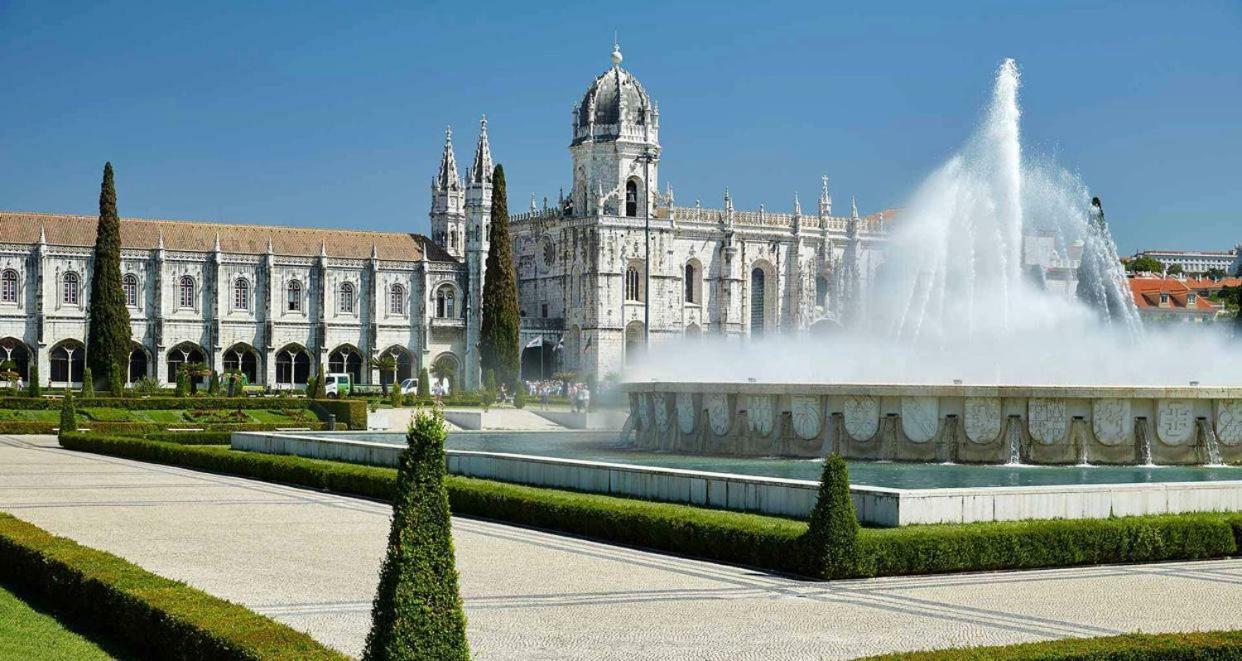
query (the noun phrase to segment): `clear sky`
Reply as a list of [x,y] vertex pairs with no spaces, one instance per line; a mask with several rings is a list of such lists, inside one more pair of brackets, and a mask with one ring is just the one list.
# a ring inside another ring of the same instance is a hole
[[854,193],[864,213],[901,204],[912,188],[962,143],[986,105],[994,71],[1004,56],[1017,58],[1023,74],[1024,138],[1029,152],[1053,155],[1102,197],[1122,252],[1148,247],[1225,249],[1242,240],[1242,1],[1074,3],[1046,2],[731,3],[711,2],[338,2],[142,3],[0,0],[0,209],[96,214],[102,163],[114,162],[122,215],[427,232],[430,179],[436,167],[446,125],[452,124],[463,177],[483,112],[488,116],[494,156],[505,165],[512,209],[525,209],[531,193],[554,198],[569,179],[570,109],[593,78],[607,67],[615,27],[629,68],[661,105],[662,179],[673,184],[679,203],[718,206],[727,185],[740,208],[789,209],[795,189],[808,204],[817,194],[820,173],[829,174],[839,210]]

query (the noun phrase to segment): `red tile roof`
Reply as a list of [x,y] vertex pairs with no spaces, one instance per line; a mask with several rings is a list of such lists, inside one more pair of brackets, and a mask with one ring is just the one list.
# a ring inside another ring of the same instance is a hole
[[1195,301],[1191,310],[1208,311],[1220,309],[1221,305],[1215,304],[1202,295],[1198,295],[1196,290],[1188,286],[1186,281],[1173,278],[1132,278],[1128,280],[1136,304],[1140,309],[1151,308],[1160,308],[1161,293],[1168,295],[1168,302],[1164,309],[1187,310],[1189,297],[1192,292],[1196,292]]

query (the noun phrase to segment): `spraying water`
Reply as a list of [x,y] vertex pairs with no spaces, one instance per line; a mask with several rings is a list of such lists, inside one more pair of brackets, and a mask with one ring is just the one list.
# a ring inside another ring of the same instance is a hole
[[1180,332],[1144,331],[1101,206],[1078,177],[1045,159],[1025,155],[1021,142],[1018,69],[1014,60],[1005,60],[998,70],[989,106],[973,136],[917,189],[890,232],[882,262],[865,287],[866,314],[843,315],[857,322],[830,337],[787,334],[737,343],[723,340],[656,345],[645,360],[626,373],[630,380],[834,382],[847,383],[945,383],[962,378],[966,383],[1049,385],[1083,384],[1150,385],[1184,384],[1190,381],[1223,385],[1236,382],[1242,359],[1223,331],[1196,330],[1197,349],[1213,361],[1152,360],[1152,356],[1181,355],[1186,339]]

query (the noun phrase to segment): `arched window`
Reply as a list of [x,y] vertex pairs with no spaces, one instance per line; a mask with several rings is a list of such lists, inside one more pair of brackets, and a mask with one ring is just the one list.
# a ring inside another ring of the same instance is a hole
[[625,300],[630,301],[642,301],[641,281],[638,267],[634,264],[627,267],[625,274]]
[[18,294],[18,275],[16,271],[12,269],[6,269],[0,276],[0,302],[9,303],[16,303]]
[[180,277],[179,284],[179,306],[182,308],[194,308],[195,283],[193,278],[188,275]]
[[244,278],[238,278],[234,284],[234,308],[241,310],[248,310],[250,306],[250,283]]
[[816,279],[816,305],[822,307],[826,307],[829,285],[827,278],[823,276],[818,276]]
[[351,382],[356,384],[361,382],[362,370],[362,359],[357,350],[350,346],[346,345],[338,348],[329,355],[328,366],[329,373],[348,373],[351,377]]
[[450,285],[443,285],[436,291],[436,316],[442,318],[452,318],[456,316],[455,295],[455,289]]
[[122,287],[126,305],[130,307],[136,307],[138,304],[138,281],[137,276],[131,273],[123,275],[122,282]]
[[310,357],[303,348],[297,345],[288,345],[276,353],[276,380],[278,385],[292,386],[297,385],[305,385],[308,381],[310,366]]
[[78,274],[74,272],[69,272],[64,275],[63,280],[62,303],[68,305],[78,305],[80,298],[80,283]]
[[54,383],[74,383],[81,382],[84,366],[85,348],[81,343],[75,340],[67,340],[54,347],[50,354],[50,364],[51,370],[50,381]]
[[9,337],[0,339],[0,362],[12,362],[15,371],[23,378],[27,378],[29,374],[29,368],[31,353],[24,343],[15,338]]
[[302,286],[300,282],[296,280],[290,280],[286,286],[286,310],[292,312],[297,312],[302,310]]
[[345,313],[353,313],[355,302],[355,291],[352,283],[343,283],[339,289],[339,311]]
[[400,315],[405,315],[405,288],[400,284],[394,284],[390,287],[389,294],[389,314]]
[[625,216],[630,217],[636,217],[638,209],[638,189],[636,180],[632,179],[626,182],[625,193]]
[[684,295],[686,304],[702,304],[702,299],[700,269],[697,262],[692,260],[685,265],[684,272]]
[[[175,383],[182,368],[188,365],[207,365],[205,352],[196,344],[189,342],[183,342],[168,351],[166,364],[168,381]],[[201,377],[190,375],[192,388],[197,387],[197,382]]]
[[625,332],[625,353],[624,358],[626,365],[630,364],[641,356],[643,352],[645,340],[644,327],[642,321],[632,321],[627,326]]
[[243,374],[246,380],[245,385],[258,383],[257,357],[253,348],[243,343],[238,343],[225,352],[223,356],[223,366],[225,370],[236,370]]
[[129,358],[127,378],[127,383],[134,383],[142,379],[147,376],[148,366],[147,354],[143,348],[136,344],[132,346]]
[[762,335],[765,329],[765,285],[766,275],[762,268],[756,267],[751,272],[751,283],[750,327],[752,335]]

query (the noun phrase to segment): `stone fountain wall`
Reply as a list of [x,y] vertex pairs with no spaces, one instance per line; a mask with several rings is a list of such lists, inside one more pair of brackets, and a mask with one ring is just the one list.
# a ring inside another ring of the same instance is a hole
[[631,426],[636,446],[648,450],[722,455],[820,457],[835,451],[850,459],[926,462],[1007,463],[1016,457],[1024,464],[1066,464],[1164,464],[1242,463],[1242,388],[1196,387],[1081,387],[774,384],[744,383],[652,383],[628,384]]

